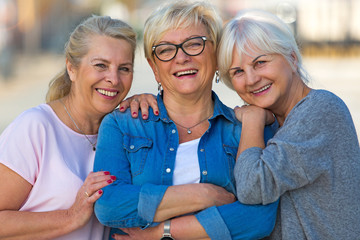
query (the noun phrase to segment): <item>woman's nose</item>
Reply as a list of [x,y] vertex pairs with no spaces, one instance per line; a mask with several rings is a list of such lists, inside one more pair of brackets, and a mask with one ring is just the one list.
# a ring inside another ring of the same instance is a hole
[[248,69],[250,70],[246,71],[246,82],[248,85],[252,85],[256,83],[261,79],[259,75],[252,69]]

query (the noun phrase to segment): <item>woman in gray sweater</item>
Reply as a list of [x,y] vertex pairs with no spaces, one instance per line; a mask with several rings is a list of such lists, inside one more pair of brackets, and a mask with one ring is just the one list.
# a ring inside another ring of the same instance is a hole
[[[226,84],[235,90],[248,105],[236,109],[236,115],[243,125],[235,171],[238,198],[240,202],[248,204],[268,204],[280,198],[277,222],[270,239],[359,239],[360,233],[360,150],[355,127],[348,109],[342,100],[328,91],[311,89],[307,85],[308,77],[302,66],[301,56],[298,47],[291,31],[285,23],[270,13],[255,11],[245,11],[226,25],[219,48],[219,68]],[[274,123],[274,115],[279,125],[277,133],[265,146],[263,135],[264,125]]]

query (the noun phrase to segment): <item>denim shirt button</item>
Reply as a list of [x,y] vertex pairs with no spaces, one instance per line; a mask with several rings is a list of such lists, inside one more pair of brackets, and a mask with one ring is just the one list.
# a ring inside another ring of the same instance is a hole
[[203,173],[202,174],[206,176],[207,175],[207,171],[205,170],[201,172]]
[[204,149],[200,149],[200,152],[204,152]]
[[170,167],[169,169],[168,167],[166,170],[167,173],[170,173],[171,171]]
[[132,145],[131,144],[130,149],[134,149],[134,145]]
[[171,148],[168,150],[173,151],[174,151],[174,148]]
[[175,134],[176,132],[176,130],[174,128],[171,132],[173,133],[171,134]]

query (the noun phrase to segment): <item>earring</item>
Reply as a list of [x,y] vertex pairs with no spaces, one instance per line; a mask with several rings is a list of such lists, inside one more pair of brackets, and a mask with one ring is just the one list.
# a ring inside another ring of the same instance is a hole
[[161,83],[158,83],[158,94],[161,95],[162,95],[162,91],[163,89]]
[[215,82],[218,83],[219,83],[220,79],[219,71],[217,70],[215,73],[216,77]]

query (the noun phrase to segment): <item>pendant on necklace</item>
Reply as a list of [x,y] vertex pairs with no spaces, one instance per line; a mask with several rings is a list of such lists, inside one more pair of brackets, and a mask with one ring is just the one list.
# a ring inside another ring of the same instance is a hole
[[187,129],[187,133],[190,134],[193,132],[189,129]]
[[93,151],[96,151],[96,147],[93,146],[92,150],[93,148]]

